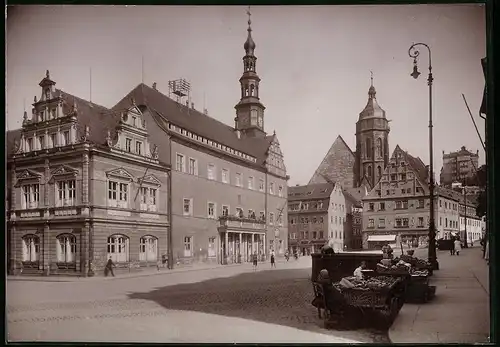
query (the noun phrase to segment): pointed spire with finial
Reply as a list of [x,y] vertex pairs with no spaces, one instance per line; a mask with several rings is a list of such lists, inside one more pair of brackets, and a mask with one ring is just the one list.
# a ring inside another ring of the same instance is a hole
[[375,98],[376,96],[376,92],[375,88],[373,84],[373,73],[374,72],[370,71],[370,75],[371,83],[368,94],[370,99]]
[[247,55],[253,55],[256,45],[252,38],[251,34],[252,30],[251,25],[251,16],[250,7],[249,5],[247,10],[248,20],[248,30],[247,28],[248,34],[247,39],[244,45],[244,49],[245,49]]

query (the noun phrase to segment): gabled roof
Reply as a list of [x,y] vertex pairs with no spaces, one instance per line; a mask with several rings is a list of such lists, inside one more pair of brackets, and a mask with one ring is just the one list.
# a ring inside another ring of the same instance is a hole
[[[336,181],[340,183],[344,186],[352,186],[353,176],[353,169],[346,166],[351,164],[345,162],[346,158],[342,151],[346,151],[349,155],[348,161],[350,160],[352,165],[354,164],[355,156],[353,152],[344,140],[341,135],[338,135],[328,151],[310,179],[309,184],[322,183],[330,181]],[[336,170],[340,162],[345,166],[345,170]],[[347,177],[342,177],[338,172],[342,172]]]
[[462,146],[460,150],[453,152],[447,153],[443,153],[443,158],[455,158],[461,156],[469,156],[474,157],[478,156],[478,150],[477,153],[474,153],[468,150],[467,150],[465,146]]
[[[179,103],[159,91],[141,83],[116,104],[112,109],[118,111],[129,108],[132,104],[132,98],[137,105],[144,105],[150,109],[155,120],[161,122],[166,120],[175,125],[211,140],[215,141],[252,156],[256,157],[258,165],[263,165],[267,156],[267,151],[275,135],[273,135],[257,138],[246,137],[243,135],[239,139],[234,128],[194,109]],[[157,144],[161,148],[163,144]]]
[[348,188],[343,190],[343,193],[346,199],[347,199],[356,207],[362,207],[362,199],[366,194],[367,193],[364,187],[359,187],[355,188]]
[[415,173],[422,182],[423,183],[427,182],[429,178],[429,173],[427,167],[419,157],[414,157],[410,155],[407,151],[403,151],[397,144],[396,148],[393,153],[394,153],[398,150],[402,152],[406,162],[408,163],[415,172]]
[[309,185],[288,187],[288,201],[293,201],[318,199],[322,199],[329,198],[335,186],[334,184],[328,183],[321,184],[313,184]]
[[[460,204],[464,204],[465,200],[464,194],[458,191],[440,186],[436,186],[436,191],[437,195],[456,201],[460,203]],[[468,194],[466,198],[467,198],[467,205],[471,207],[473,207],[477,206],[477,195],[472,195]]]
[[[89,126],[90,131],[88,140],[97,144],[101,144],[105,143],[108,129],[111,131],[112,136],[114,136],[115,128],[120,119],[120,115],[105,107],[75,96],[59,89],[56,89],[54,94],[55,98],[61,96],[63,100],[63,114],[68,115],[74,111],[74,106],[76,106],[77,114],[76,118],[77,120],[77,139],[81,138],[85,132],[85,126]],[[21,138],[22,129],[17,129],[7,132],[7,151],[8,155],[13,153],[15,141]]]

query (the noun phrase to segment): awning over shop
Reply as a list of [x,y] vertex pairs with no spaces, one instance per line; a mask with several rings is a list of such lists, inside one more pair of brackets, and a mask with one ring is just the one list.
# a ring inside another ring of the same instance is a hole
[[368,241],[376,242],[389,241],[387,242],[391,241],[394,242],[396,239],[396,235],[372,235],[368,236]]

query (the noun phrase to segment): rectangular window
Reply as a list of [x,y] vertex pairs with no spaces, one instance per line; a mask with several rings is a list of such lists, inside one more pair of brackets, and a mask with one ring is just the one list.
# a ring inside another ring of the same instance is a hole
[[183,215],[187,216],[191,216],[193,213],[193,200],[191,199],[184,198],[183,201]]
[[374,211],[374,203],[369,203],[369,206],[368,211]]
[[50,139],[51,145],[53,148],[58,146],[57,139],[57,135],[56,133],[52,133],[50,136]]
[[259,191],[264,192],[265,188],[265,183],[263,179],[260,179],[259,182]]
[[185,237],[184,238],[184,257],[191,257],[192,255],[192,238],[191,236],[187,236]]
[[253,177],[249,177],[248,180],[248,189],[249,189],[253,190],[254,188],[254,179]]
[[236,173],[236,183],[235,181],[236,185],[237,186],[241,187],[242,185],[242,174],[240,173]]
[[216,257],[216,238],[214,237],[209,237],[208,242],[208,257],[212,257],[210,258]]
[[196,159],[190,158],[189,161],[189,174],[193,175],[197,175],[198,174],[198,170],[197,163]]
[[39,184],[31,184],[29,185],[25,185],[22,187],[23,193],[23,209],[37,208],[39,203]]
[[176,170],[180,172],[185,172],[185,159],[184,155],[177,153],[176,156]]
[[60,207],[63,206],[71,206],[75,204],[76,192],[76,180],[69,180],[67,181],[58,181],[56,185],[57,189],[56,206]]
[[153,212],[157,211],[157,189],[155,188],[149,188],[149,192],[148,209],[149,211],[153,211]]
[[108,184],[108,202],[109,206],[116,207],[117,205],[117,188],[118,184],[117,182],[109,181]]
[[392,181],[396,181],[397,179],[397,174],[391,174],[390,177],[391,182]]
[[208,218],[215,218],[216,214],[215,208],[216,209],[215,203],[209,202],[208,201],[207,210],[207,214]]
[[148,189],[145,187],[140,187],[140,193],[141,197],[140,206],[140,210],[147,210],[148,200]]
[[279,197],[283,197],[283,186],[279,186],[278,189],[278,195]]
[[274,194],[274,184],[272,181],[269,186],[269,192],[270,194]]
[[125,147],[127,152],[132,152],[132,139],[128,138],[126,138],[126,143]]
[[229,206],[225,205],[222,205],[222,216],[229,216]]
[[45,149],[46,145],[45,147],[45,137],[46,136],[42,135],[38,137],[39,141],[39,148],[41,149]]
[[402,227],[402,219],[400,218],[396,218],[395,221],[395,227],[400,227],[398,228]]
[[235,215],[239,218],[243,218],[244,216],[242,208],[238,207],[236,207],[235,211]]
[[403,226],[404,227],[408,227],[409,225],[409,219],[407,218],[403,218],[402,222]]
[[408,200],[405,200],[403,201],[402,202],[403,209],[408,209]]
[[271,224],[271,226],[274,222],[274,214],[275,213],[271,212],[269,214],[269,224]]
[[321,231],[319,233],[319,239],[323,239],[324,237],[324,233],[325,232]]
[[229,174],[229,170],[227,169],[222,169],[222,176],[221,178],[223,183],[228,183],[226,184],[230,183]]
[[417,226],[418,227],[424,227],[424,218],[422,217],[418,217]]
[[256,219],[256,217],[255,212],[251,209],[249,209],[248,212],[248,218],[252,219]]
[[262,222],[263,221],[265,220],[265,213],[264,211],[260,211],[259,218]]
[[34,150],[33,143],[33,138],[28,138],[26,141],[27,147],[27,151],[29,152]]
[[63,134],[63,146],[69,145],[70,143],[70,132],[68,131],[64,131]]
[[421,200],[418,200],[418,204],[417,208],[424,208],[425,202],[423,199],[419,199]]
[[369,219],[368,222],[368,228],[374,228],[374,219]]
[[215,169],[215,165],[213,164],[208,164],[207,169],[207,178],[210,180],[215,180],[216,178]]
[[141,155],[142,155],[142,142],[138,141],[136,141],[136,154]]
[[379,207],[381,211],[385,211],[385,202],[381,202],[380,205],[380,207]]
[[385,220],[384,218],[380,218],[378,222],[378,227],[381,228],[385,228]]

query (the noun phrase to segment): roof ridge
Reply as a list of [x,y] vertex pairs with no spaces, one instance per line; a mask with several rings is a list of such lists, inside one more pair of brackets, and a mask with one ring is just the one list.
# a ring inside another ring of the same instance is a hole
[[76,99],[92,105],[93,106],[95,106],[109,110],[111,110],[112,109],[102,105],[101,105],[91,101],[87,100],[75,95],[65,91],[61,89],[56,88],[56,92],[57,90],[59,93],[67,95]]

